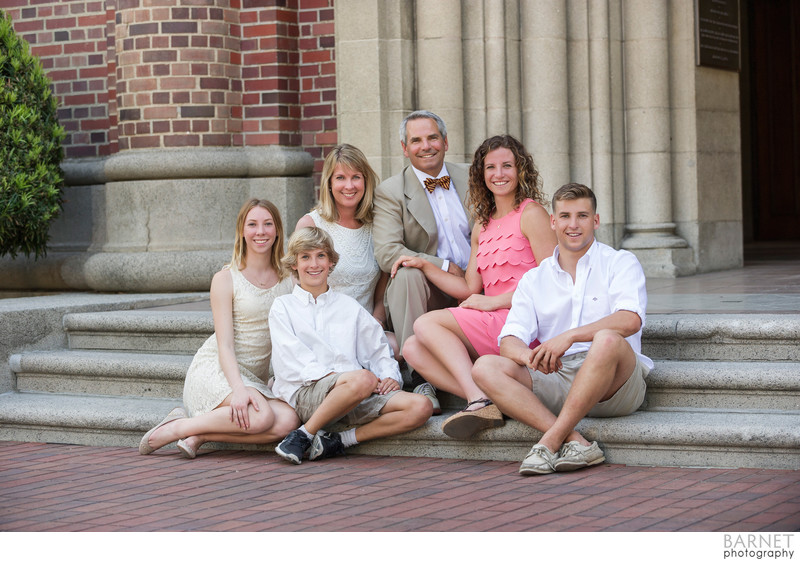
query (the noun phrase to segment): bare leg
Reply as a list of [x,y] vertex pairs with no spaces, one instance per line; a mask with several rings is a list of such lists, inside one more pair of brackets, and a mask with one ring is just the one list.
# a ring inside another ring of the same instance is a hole
[[271,427],[264,432],[256,434],[249,434],[213,433],[189,436],[183,439],[189,447],[196,450],[206,442],[222,442],[252,444],[263,444],[280,441],[290,432],[301,424],[294,410],[283,401],[271,399],[267,400],[268,406],[272,408],[275,420]]
[[462,398],[466,397],[461,387],[449,373],[446,369],[428,350],[425,346],[421,344],[418,338],[414,335],[407,339],[403,349],[403,353],[407,363],[423,377],[437,388],[458,396]]
[[309,433],[314,434],[328,424],[340,418],[350,411],[364,399],[372,394],[378,383],[377,377],[371,372],[366,369],[342,373],[338,378],[333,388],[328,394],[320,405],[304,425]]
[[409,346],[410,338],[407,342],[404,352],[414,354],[413,358],[407,356],[408,363],[427,380],[437,387],[466,399],[468,403],[487,396],[475,383],[471,374],[474,358],[477,354],[450,311],[446,310],[435,310],[424,315],[415,322],[414,327],[416,341]]
[[[532,383],[528,370],[507,358],[495,355],[486,355],[477,360],[473,369],[473,375],[478,386],[482,388],[503,413],[527,425],[544,433],[555,423],[556,417],[550,410],[546,408],[532,391]],[[580,434],[573,430],[570,440],[577,440],[584,444],[589,444]],[[551,451],[556,452],[560,445]]]
[[[199,416],[177,420],[162,426],[150,436],[149,442],[152,447],[157,449],[174,441],[200,435],[212,435],[228,437],[235,435],[241,436],[248,435],[260,435],[271,430],[277,422],[279,433],[285,425],[295,423],[299,425],[299,421],[293,411],[288,405],[284,404],[286,408],[277,404],[284,402],[273,401],[276,405],[272,408],[267,399],[254,388],[248,387],[247,389],[258,404],[260,410],[256,412],[251,404],[248,411],[251,426],[246,429],[241,428],[231,420],[230,403],[230,395],[214,410]],[[233,442],[227,439],[215,439],[218,441]]]
[[596,403],[610,398],[629,378],[635,366],[635,355],[626,340],[613,331],[600,331],[595,337],[582,367],[577,374],[563,406],[558,416],[553,415],[532,392],[532,383],[527,369],[504,357],[496,356],[480,357],[472,371],[477,383],[499,407],[502,412],[544,433],[539,443],[556,453],[564,442],[576,441],[585,446],[591,444],[574,429],[577,424]]
[[382,437],[404,433],[423,425],[432,414],[432,405],[430,400],[423,395],[404,392],[400,392],[393,395],[382,409],[378,418],[364,425],[357,427],[355,433],[356,438],[360,443]]
[[636,364],[635,354],[626,340],[616,332],[604,329],[596,334],[585,360],[575,377],[564,404],[556,420],[543,436],[540,442],[555,452],[566,441],[577,440],[583,445],[589,444],[585,439],[570,438],[578,422],[599,402],[611,398],[631,376]]

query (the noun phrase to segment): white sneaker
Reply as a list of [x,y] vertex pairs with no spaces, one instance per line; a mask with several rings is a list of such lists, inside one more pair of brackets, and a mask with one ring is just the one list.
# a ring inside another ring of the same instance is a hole
[[536,475],[553,473],[555,470],[554,463],[557,459],[558,455],[552,452],[545,446],[537,443],[533,446],[520,466],[519,473],[523,475]]
[[587,446],[582,445],[576,441],[571,441],[564,444],[559,451],[558,458],[554,461],[554,470],[560,472],[572,471],[601,463],[605,461],[604,455],[596,441]]

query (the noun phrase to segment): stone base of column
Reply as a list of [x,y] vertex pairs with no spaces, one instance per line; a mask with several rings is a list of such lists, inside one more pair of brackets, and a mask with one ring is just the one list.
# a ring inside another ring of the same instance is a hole
[[685,240],[675,234],[675,223],[660,223],[644,225],[627,225],[628,236],[622,241],[621,248],[633,252],[639,260],[647,277],[654,278],[672,278],[696,274],[697,267],[694,257],[694,253]]
[[696,273],[696,265],[693,258],[693,252],[689,247],[680,249],[676,248],[648,249],[630,249],[630,251],[636,255],[642,266],[646,276],[650,278],[672,278],[692,275]]
[[66,290],[109,292],[170,292],[207,291],[214,274],[231,259],[231,251],[217,250],[202,251],[85,252],[72,253],[52,252],[46,258],[36,261],[20,258],[13,260],[4,258],[0,263],[0,282],[4,289],[15,290],[61,291]]
[[302,151],[279,147],[268,147],[263,149],[182,150],[143,151],[109,158],[105,160],[64,166],[68,180],[73,186],[92,182],[91,186],[68,189],[63,215],[51,229],[51,241],[46,258],[36,260],[22,257],[0,259],[0,285],[6,290],[79,290],[141,292],[207,291],[213,274],[230,261],[234,241],[236,216],[241,205],[252,197],[270,199],[280,210],[285,232],[290,233],[299,218],[310,209],[314,201],[312,180],[313,158]]

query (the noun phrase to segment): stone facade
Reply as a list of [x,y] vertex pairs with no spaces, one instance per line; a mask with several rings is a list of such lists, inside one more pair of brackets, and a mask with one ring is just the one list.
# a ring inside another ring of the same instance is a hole
[[447,121],[451,158],[465,161],[482,140],[491,134],[508,133],[520,137],[535,158],[548,193],[573,180],[591,186],[598,195],[601,224],[598,237],[607,243],[635,251],[650,277],[683,275],[742,266],[742,211],[739,116],[739,82],[738,73],[695,66],[693,0],[603,0],[587,2],[564,0],[415,0],[336,0],[336,16],[339,128],[341,138],[364,148],[383,178],[398,172],[404,165],[396,134],[397,123],[410,108],[430,108]]
[[398,172],[404,164],[396,129],[405,113],[420,108],[432,109],[447,121],[451,160],[468,162],[476,146],[489,135],[507,132],[522,139],[539,165],[547,194],[568,181],[585,182],[597,191],[601,219],[600,240],[636,252],[650,276],[673,276],[742,266],[742,212],[738,74],[694,65],[694,0],[264,0],[77,0],[69,2],[6,0],[1,4],[41,61],[61,102],[60,120],[67,130],[65,169],[68,183],[64,216],[53,227],[48,259],[3,261],[0,283],[7,288],[155,291],[204,290],[215,270],[228,259],[235,214],[242,201],[251,196],[269,197],[281,207],[288,228],[313,204],[313,192],[326,150],[342,141],[362,148],[382,178]]

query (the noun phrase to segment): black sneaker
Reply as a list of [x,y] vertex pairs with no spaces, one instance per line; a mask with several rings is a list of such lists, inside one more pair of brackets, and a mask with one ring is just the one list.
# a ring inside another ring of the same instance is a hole
[[345,450],[340,434],[335,432],[327,433],[323,431],[319,431],[315,436],[311,444],[308,459],[311,461],[343,455],[345,454]]
[[311,447],[311,442],[304,432],[297,429],[289,433],[275,448],[275,452],[284,459],[298,465],[302,463],[302,459],[305,453]]

